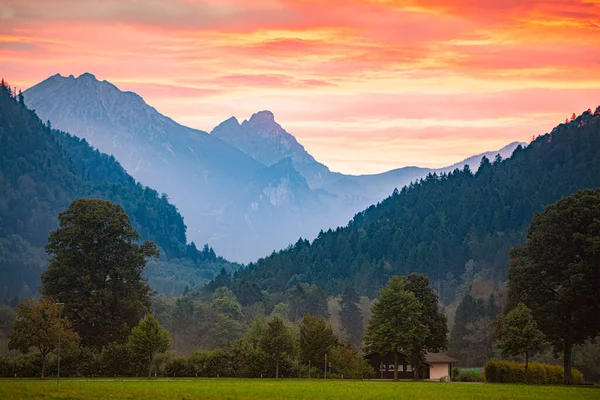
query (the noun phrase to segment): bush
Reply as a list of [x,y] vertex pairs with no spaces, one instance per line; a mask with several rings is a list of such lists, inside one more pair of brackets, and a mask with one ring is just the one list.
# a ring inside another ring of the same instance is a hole
[[14,377],[15,371],[15,364],[14,359],[10,358],[7,356],[0,356],[0,377]]
[[[484,369],[485,378],[487,382],[498,383],[525,383],[525,369],[524,363],[519,363],[507,361],[491,360],[486,365]],[[548,384],[559,385],[563,383],[564,368],[560,366],[548,364],[536,363],[529,363],[527,383],[536,384]],[[583,384],[584,378],[580,371],[573,368],[572,371],[573,384]]]
[[453,368],[452,371],[452,381],[458,381],[460,375],[460,371],[461,372],[459,368]]
[[485,378],[483,373],[475,370],[459,370],[459,374],[454,378],[455,381],[460,382],[485,382]]

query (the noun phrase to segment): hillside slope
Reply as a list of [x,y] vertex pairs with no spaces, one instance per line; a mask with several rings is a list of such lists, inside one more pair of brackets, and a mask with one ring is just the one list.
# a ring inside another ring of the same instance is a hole
[[535,212],[563,197],[582,189],[600,187],[600,107],[594,112],[588,111],[570,122],[556,127],[551,133],[540,136],[526,148],[518,147],[510,159],[490,161],[484,157],[476,174],[468,167],[445,174],[430,174],[355,216],[348,226],[321,233],[311,244],[303,239],[290,248],[267,257],[237,272],[234,281],[245,280],[271,292],[283,291],[290,282],[302,281],[319,285],[330,294],[340,293],[346,284],[353,283],[362,294],[373,296],[391,275],[422,272],[428,275],[441,293],[442,299],[452,299],[468,264],[468,275],[479,274],[487,279],[504,280],[509,260],[508,248],[524,240],[524,231]]
[[47,266],[47,258],[43,249],[47,241],[49,231],[58,227],[58,214],[66,208],[72,200],[82,197],[97,197],[121,204],[130,217],[134,228],[139,231],[143,239],[154,241],[163,251],[163,261],[188,258],[199,272],[208,267],[204,278],[209,280],[220,267],[229,265],[223,260],[219,263],[214,253],[198,251],[195,246],[186,244],[186,226],[176,207],[154,190],[137,183],[112,156],[107,156],[94,149],[85,141],[52,129],[42,123],[33,111],[26,109],[22,97],[13,95],[6,85],[0,85],[0,193],[0,251],[0,296],[25,296],[34,293],[39,282],[39,273]]
[[[78,77],[55,75],[25,91],[24,100],[44,121],[49,120],[53,126],[85,139],[100,151],[113,155],[135,179],[168,195],[171,202],[176,205],[186,219],[189,239],[202,243],[208,243],[219,253],[230,259],[242,262],[249,262],[286,246],[299,236],[309,236],[320,229],[339,225],[317,216],[329,215],[330,205],[314,194],[297,195],[310,190],[303,178],[290,180],[288,170],[273,169],[216,137],[205,132],[186,127],[161,114],[135,93],[122,91],[109,82],[96,79],[92,74],[86,73]],[[254,128],[269,125],[263,118],[255,118],[252,122]],[[346,223],[354,213],[345,213],[339,223]],[[289,200],[283,203],[276,200],[283,195]],[[288,219],[292,213],[303,218]],[[269,181],[264,181],[265,174],[269,174]]]

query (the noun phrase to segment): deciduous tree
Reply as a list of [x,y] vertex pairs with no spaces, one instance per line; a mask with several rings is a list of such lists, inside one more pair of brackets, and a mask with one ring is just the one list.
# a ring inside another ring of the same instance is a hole
[[65,312],[80,335],[84,345],[99,348],[106,344],[114,342],[122,343],[126,341],[131,330],[149,310],[151,289],[141,274],[148,258],[158,254],[156,246],[151,242],[137,243],[139,235],[132,227],[129,219],[122,207],[103,200],[93,199],[80,199],[73,202],[66,211],[59,214],[60,227],[51,233],[46,248],[51,257],[49,268],[42,274],[42,293],[46,296],[58,299],[65,304]]
[[527,382],[528,369],[529,363],[529,357],[542,349],[544,342],[544,335],[538,328],[532,313],[530,309],[523,303],[520,303],[510,311],[499,321],[494,335],[497,347],[502,351],[503,356],[510,356],[525,355],[525,381]]
[[563,353],[565,384],[571,384],[572,349],[574,345],[582,344],[600,334],[600,189],[581,191],[547,207],[542,213],[536,213],[528,229],[526,243],[513,249],[511,253],[511,264],[509,272],[508,295],[509,304],[513,306],[522,301],[531,309],[539,328],[544,334],[556,353]]
[[379,296],[373,304],[372,309],[373,315],[370,320],[365,337],[365,349],[367,353],[386,354],[390,351],[394,353],[394,379],[398,381],[398,353],[411,354],[416,351],[420,351],[423,344],[422,338],[429,335],[429,329],[422,322],[422,305],[414,294],[407,289],[406,278],[395,276],[388,281],[387,286],[382,289]]
[[152,366],[155,358],[157,354],[166,352],[171,347],[171,339],[168,332],[162,327],[157,319],[149,312],[132,331],[129,337],[129,345],[135,357],[147,364],[148,368],[148,377],[151,378]]
[[[35,348],[39,353],[42,361],[41,378],[45,379],[46,362],[49,355],[55,351],[58,345],[59,331],[59,307],[54,300],[47,298],[42,298],[37,302],[31,299],[22,301],[17,307],[16,316],[12,332],[9,336],[9,348],[18,350],[23,353],[28,353],[31,348]],[[73,329],[69,320],[65,317],[61,317],[60,322],[60,333],[61,347],[65,349],[76,346],[79,341],[79,336]]]

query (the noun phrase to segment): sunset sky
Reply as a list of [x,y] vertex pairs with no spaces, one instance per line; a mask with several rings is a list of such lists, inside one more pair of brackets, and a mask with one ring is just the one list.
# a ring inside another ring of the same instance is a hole
[[56,73],[77,76],[86,71],[142,96],[146,102],[182,124],[208,131],[231,115],[245,120],[256,111],[273,110],[278,122],[298,139],[314,157],[336,171],[348,173],[373,173],[408,165],[437,167],[449,165],[476,153],[497,149],[514,140],[528,141],[534,134],[543,134],[572,114],[600,105],[600,0],[407,0],[45,0],[0,0],[0,75],[22,90]]

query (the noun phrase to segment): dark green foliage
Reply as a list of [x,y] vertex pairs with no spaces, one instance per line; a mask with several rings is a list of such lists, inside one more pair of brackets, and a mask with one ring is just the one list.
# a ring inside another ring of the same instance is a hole
[[457,309],[454,321],[454,325],[450,333],[449,344],[451,354],[461,361],[461,365],[467,366],[480,367],[488,360],[492,353],[492,339],[493,327],[492,323],[498,313],[498,309],[495,303],[495,297],[491,295],[488,301],[473,298],[468,292],[463,298]]
[[129,218],[125,213],[122,207],[103,200],[91,199],[80,199],[73,202],[66,211],[59,214],[59,228],[51,232],[46,248],[51,258],[49,267],[42,275],[42,293],[46,296],[57,299],[65,304],[64,314],[70,318],[76,331],[80,333],[84,345],[99,348],[106,344],[114,342],[123,343],[132,329],[149,310],[151,290],[142,277],[142,271],[148,258],[157,255],[157,250],[153,242],[136,243],[140,236],[131,226]]
[[527,232],[527,242],[523,245],[515,248],[511,253],[512,261],[508,276],[509,280],[509,308],[520,302],[525,303],[531,310],[539,328],[553,348],[554,352],[563,354],[564,370],[564,384],[570,383],[571,376],[569,372],[572,364],[572,347],[581,344],[600,335],[600,249],[600,189],[582,191],[563,199],[548,207],[541,213],[536,213]]
[[411,364],[413,367],[413,371],[415,371],[424,364],[424,358],[425,352],[439,352],[446,349],[448,344],[447,338],[448,334],[447,319],[445,315],[440,312],[439,302],[439,298],[437,294],[429,284],[429,280],[424,274],[413,274],[406,276],[406,289],[414,294],[421,305],[421,312],[420,321],[428,330],[428,335],[422,337],[420,346],[414,348],[411,357]]
[[543,333],[539,331],[531,310],[524,303],[520,303],[509,312],[499,321],[495,331],[496,345],[502,352],[503,357],[525,355],[525,382],[527,382],[529,357],[535,353],[540,351],[544,344],[544,337]]
[[375,376],[375,372],[372,367],[363,355],[359,353],[355,347],[350,343],[342,343],[332,348],[328,358],[332,365],[331,370],[332,376],[347,379],[360,379],[371,378]]
[[280,318],[275,317],[268,322],[266,330],[259,343],[259,348],[265,353],[270,364],[275,367],[275,377],[279,378],[279,370],[280,364],[294,355],[294,342],[291,331]]
[[[503,280],[509,265],[509,248],[524,241],[525,229],[535,212],[563,197],[582,189],[600,187],[600,115],[586,112],[572,122],[558,126],[550,133],[539,137],[525,149],[518,147],[510,159],[492,163],[485,159],[475,175],[467,168],[439,176],[434,174],[404,188],[380,203],[356,215],[347,227],[321,233],[311,245],[302,239],[289,248],[262,259],[235,274],[235,280],[245,279],[270,292],[283,291],[291,278],[320,286],[330,295],[340,294],[348,283],[353,283],[359,293],[373,297],[390,276],[421,272],[430,277],[434,285],[462,275],[466,262],[474,259],[475,273],[485,271],[490,280]],[[444,298],[451,300],[456,296],[452,293],[444,293]]]
[[453,377],[452,380],[458,382],[485,382],[485,378],[484,373],[474,369],[460,369],[456,368],[457,373],[453,373]]
[[358,304],[360,299],[353,285],[348,285],[342,294],[340,304],[340,318],[342,327],[347,333],[352,344],[358,346],[362,343],[363,327],[363,316]]
[[168,332],[163,328],[155,317],[151,313],[147,313],[146,315],[132,331],[129,337],[128,344],[134,357],[147,365],[148,375],[150,379],[154,361],[157,354],[166,352],[171,347],[171,339]]
[[[143,239],[155,242],[164,252],[164,260],[190,258],[195,268],[188,268],[199,275],[205,268],[209,273],[195,279],[212,279],[217,271],[224,265],[231,268],[225,261],[216,257],[210,247],[198,252],[193,244],[188,246],[186,242],[185,225],[175,206],[170,204],[167,197],[137,183],[112,156],[108,156],[95,150],[85,141],[52,129],[49,124],[43,124],[37,116],[11,95],[6,85],[0,85],[0,200],[0,265],[0,297],[11,296],[29,297],[34,295],[39,283],[39,276],[48,263],[43,251],[49,232],[57,227],[57,214],[66,208],[71,201],[83,197],[102,198],[122,205],[131,219],[133,227],[140,233]],[[176,270],[177,262],[172,262],[170,268]]]
[[[490,383],[525,383],[525,365],[520,363],[505,361],[492,360],[485,364],[484,373],[486,381]],[[563,379],[564,371],[562,367],[554,365],[538,363],[531,363],[529,367],[529,376],[526,382],[534,384],[543,384],[558,385],[563,383]],[[575,384],[583,384],[584,378],[580,371],[573,368],[571,371],[571,381]]]
[[407,354],[421,353],[424,349],[423,339],[430,335],[429,329],[422,321],[423,306],[412,292],[407,289],[406,277],[392,277],[386,286],[381,291],[379,296],[372,305],[373,316],[371,318],[364,338],[366,354],[386,354],[391,351],[395,354],[394,365],[394,379],[398,380],[398,353]]
[[302,362],[306,364],[310,360],[313,365],[320,369],[324,367],[325,355],[330,353],[332,349],[338,342],[338,338],[334,333],[332,327],[327,323],[323,317],[317,317],[313,315],[307,314],[302,318],[299,328],[300,332],[299,339],[299,355]]

